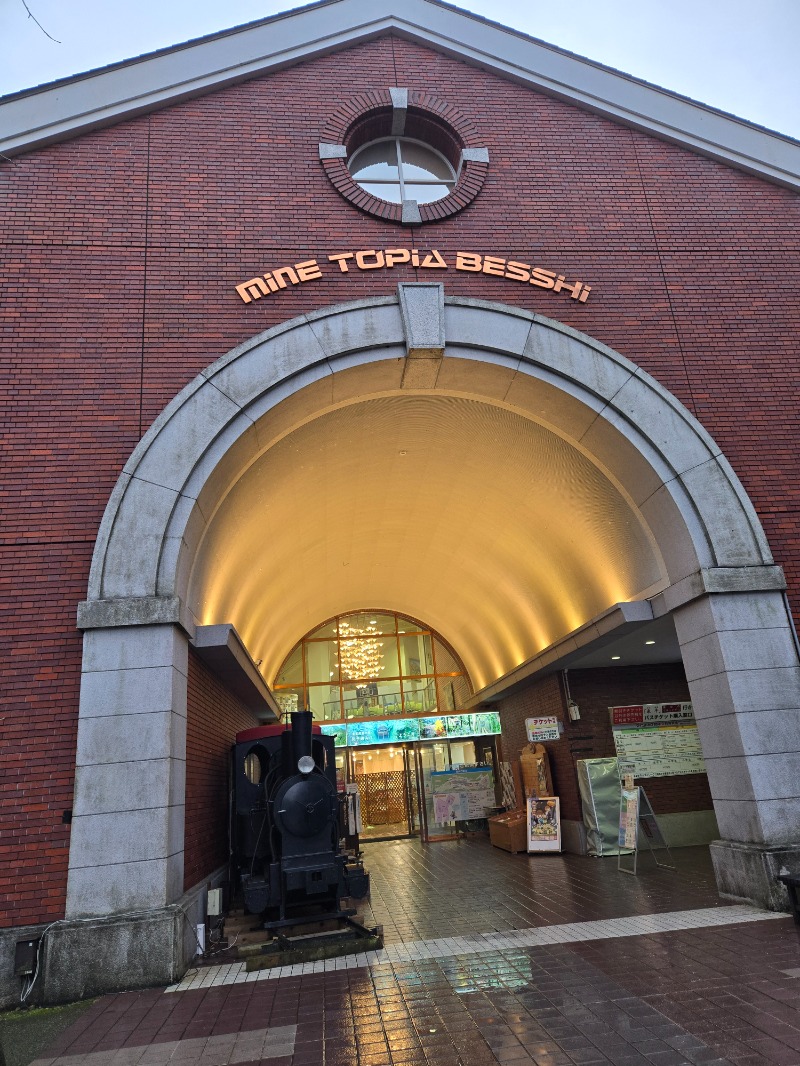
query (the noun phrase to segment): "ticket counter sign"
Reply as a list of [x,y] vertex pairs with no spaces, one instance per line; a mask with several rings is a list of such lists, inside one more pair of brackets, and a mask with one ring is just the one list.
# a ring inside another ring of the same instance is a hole
[[703,773],[705,769],[699,735],[691,703],[664,703],[610,707],[614,741],[619,761],[632,766],[635,778],[648,778]]
[[527,739],[532,743],[543,743],[549,741],[558,741],[560,734],[560,726],[559,719],[555,716],[545,716],[528,718],[525,721]]

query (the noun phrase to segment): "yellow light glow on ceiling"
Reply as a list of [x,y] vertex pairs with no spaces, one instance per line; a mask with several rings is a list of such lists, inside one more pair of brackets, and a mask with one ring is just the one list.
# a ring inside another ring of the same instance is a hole
[[374,396],[307,418],[256,457],[221,495],[193,566],[189,603],[201,623],[233,622],[269,682],[294,643],[328,616],[363,608],[382,607],[420,618],[443,634],[462,658],[477,690],[618,601],[635,598],[662,579],[664,571],[643,521],[619,488],[577,447],[523,413],[475,398],[432,391]]

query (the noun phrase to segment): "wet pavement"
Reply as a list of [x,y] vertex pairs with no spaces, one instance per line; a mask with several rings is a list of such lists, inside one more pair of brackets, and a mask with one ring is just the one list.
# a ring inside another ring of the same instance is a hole
[[364,919],[384,924],[387,947],[381,952],[246,974],[239,964],[223,961],[189,973],[177,987],[106,996],[96,1002],[36,1060],[38,1066],[165,1066],[170,1063],[294,1066],[537,1066],[608,1063],[618,1066],[725,1066],[800,1066],[800,935],[791,918],[749,908],[724,906],[716,895],[707,849],[691,848],[675,853],[677,871],[664,871],[642,862],[637,878],[616,872],[616,859],[594,860],[571,856],[510,856],[477,838],[425,847],[414,841],[366,845],[374,891]]

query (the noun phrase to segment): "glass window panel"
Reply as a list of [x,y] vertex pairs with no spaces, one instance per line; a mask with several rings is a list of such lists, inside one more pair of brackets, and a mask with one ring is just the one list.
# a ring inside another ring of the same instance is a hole
[[472,694],[468,682],[463,675],[452,677],[437,677],[438,702],[440,713],[444,714],[463,711],[467,701]]
[[400,637],[401,657],[401,671],[404,676],[418,676],[422,674],[429,674],[434,672],[431,636],[419,633],[418,634],[404,635]]
[[[362,611],[325,623],[312,632],[320,636],[315,640],[305,640],[302,646],[294,649],[278,675],[276,696],[283,691],[292,703],[283,712],[304,708],[308,699],[316,719],[327,722],[351,719],[371,720],[394,719],[405,716],[455,714],[464,712],[472,691],[460,663],[444,643],[422,627],[418,621],[388,613]],[[435,672],[456,676],[431,678],[434,669],[433,652],[436,657]],[[308,691],[301,685],[303,655]],[[339,639],[320,639],[339,631]],[[402,672],[404,679],[402,686],[398,678]]]
[[377,682],[377,703],[382,717],[401,716],[403,712],[401,686],[399,680],[395,679]]
[[343,699],[343,710],[345,719],[351,719],[359,716],[359,701],[356,693],[356,689],[349,687],[342,689]]
[[400,203],[402,199],[400,184],[377,183],[365,182],[358,182],[359,185],[367,192],[376,197],[392,203]]
[[396,143],[394,139],[375,142],[364,147],[356,152],[349,162],[349,169],[352,177],[361,184],[365,181],[399,181],[399,175],[397,161]]
[[338,682],[339,678],[338,655],[338,645],[335,640],[309,642],[305,644],[306,664],[306,679],[308,683],[325,683]]
[[405,184],[405,198],[415,200],[419,203],[429,203],[444,198],[450,191],[450,186],[443,184]]
[[425,145],[404,140],[400,144],[403,178],[405,184],[416,179],[442,179],[446,182],[452,182],[455,176],[449,162],[442,156]]
[[434,679],[430,678],[422,680],[404,679],[403,684],[404,714],[420,714],[431,715],[436,713],[438,708],[436,687]]
[[474,741],[462,740],[450,741],[450,752],[451,764],[453,768],[460,766],[474,766],[476,762],[475,744]]
[[315,721],[329,721],[341,719],[340,690],[339,685],[318,685],[316,686],[309,686],[308,691],[309,708],[312,712]]
[[285,661],[276,677],[274,685],[290,685],[303,683],[302,650],[302,644],[293,650]]
[[445,673],[461,673],[464,669],[447,646],[443,644],[441,640],[435,639],[434,645],[436,664],[436,672],[440,674]]
[[365,612],[340,617],[340,627],[356,628],[373,633],[386,634],[393,634],[396,630],[396,621],[394,615],[377,612]]
[[354,682],[365,680],[379,680],[400,675],[396,640],[393,635],[384,637],[378,636],[373,637],[340,639],[340,668],[343,680]]
[[305,708],[305,690],[301,687],[294,690],[280,690],[273,693],[277,704],[280,709],[281,719],[288,720],[289,714]]
[[368,718],[372,717],[385,718],[401,716],[403,712],[400,684],[398,680],[384,682],[366,681],[346,691],[347,716],[353,718]]
[[311,632],[305,639],[318,639],[336,637],[338,633],[338,620],[334,619],[326,623]]

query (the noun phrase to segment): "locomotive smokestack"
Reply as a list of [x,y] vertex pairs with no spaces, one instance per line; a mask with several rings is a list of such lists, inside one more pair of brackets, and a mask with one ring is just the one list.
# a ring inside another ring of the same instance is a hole
[[298,711],[291,714],[292,750],[294,765],[303,773],[309,773],[314,767],[314,761],[312,755],[312,726],[313,716],[310,711]]

